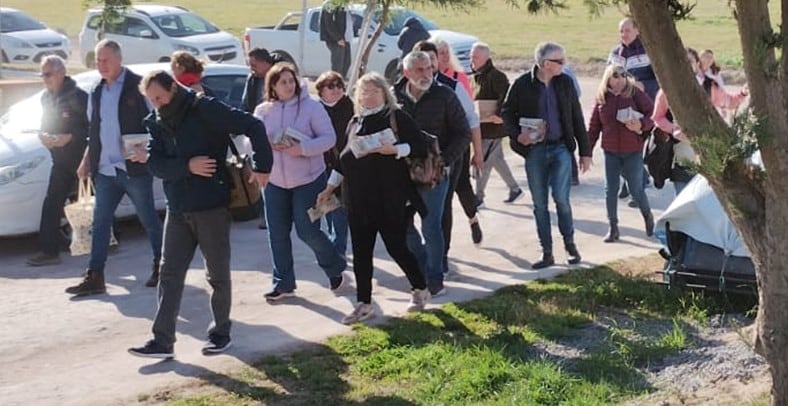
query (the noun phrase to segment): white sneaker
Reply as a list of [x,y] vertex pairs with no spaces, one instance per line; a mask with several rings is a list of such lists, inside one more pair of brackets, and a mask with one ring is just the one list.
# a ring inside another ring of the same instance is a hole
[[426,289],[423,290],[415,289],[412,292],[412,298],[409,305],[407,309],[408,312],[416,312],[424,310],[425,307],[430,298],[430,292]]
[[356,306],[352,313],[344,317],[341,321],[344,324],[348,325],[368,319],[374,317],[375,313],[373,305],[360,302]]

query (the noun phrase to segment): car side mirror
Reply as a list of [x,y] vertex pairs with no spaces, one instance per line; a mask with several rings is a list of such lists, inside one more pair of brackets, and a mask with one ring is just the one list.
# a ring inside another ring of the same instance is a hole
[[156,38],[155,34],[150,30],[144,30],[140,31],[139,35],[141,38],[154,39]]

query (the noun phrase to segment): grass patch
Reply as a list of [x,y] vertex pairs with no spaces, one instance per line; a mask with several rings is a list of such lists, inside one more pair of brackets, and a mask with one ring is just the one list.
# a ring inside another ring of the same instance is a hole
[[[393,319],[380,326],[355,325],[352,335],[332,337],[326,343],[282,357],[267,357],[254,365],[229,376],[205,378],[204,392],[190,396],[188,391],[170,398],[173,405],[271,404],[292,405],[303,404],[442,405],[534,405],[557,404],[580,405],[608,404],[634,398],[652,391],[640,369],[692,345],[690,334],[699,317],[718,312],[742,312],[753,306],[753,300],[730,301],[718,296],[670,291],[646,281],[643,276],[631,276],[632,267],[637,260],[570,272],[553,280],[503,288],[489,297],[465,303],[448,304],[439,309],[401,319]],[[642,328],[651,325],[659,327],[655,330]],[[590,333],[599,339],[588,339]]]

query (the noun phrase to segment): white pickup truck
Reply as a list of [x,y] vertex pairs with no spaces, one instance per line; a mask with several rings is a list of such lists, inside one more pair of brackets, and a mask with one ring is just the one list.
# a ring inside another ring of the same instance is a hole
[[[264,48],[271,52],[278,52],[286,58],[297,63],[303,75],[314,77],[330,69],[330,55],[325,43],[321,42],[319,34],[320,7],[306,9],[306,19],[301,11],[288,13],[277,25],[246,28],[243,42],[246,50],[256,47]],[[451,45],[466,71],[470,71],[469,53],[472,44],[479,39],[469,35],[438,29],[435,24],[409,9],[397,7],[391,9],[391,18],[371,51],[367,71],[376,71],[382,73],[391,80],[395,77],[401,52],[397,46],[398,36],[406,20],[410,17],[417,17],[431,34],[439,36]],[[364,5],[357,4],[347,7],[352,14],[355,38],[351,42],[351,49],[354,59],[358,49],[359,37],[363,19]],[[304,33],[303,55],[299,51],[301,47],[301,32],[304,28],[304,23],[308,24]],[[377,15],[368,34],[373,33],[378,21]]]

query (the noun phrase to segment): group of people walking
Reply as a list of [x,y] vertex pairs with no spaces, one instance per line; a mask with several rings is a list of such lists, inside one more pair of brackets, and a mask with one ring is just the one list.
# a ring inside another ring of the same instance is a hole
[[[600,137],[605,159],[606,209],[610,227],[604,242],[619,241],[617,206],[621,176],[642,214],[647,237],[654,233],[654,220],[644,187],[643,143],[655,127],[675,141],[675,180],[677,193],[692,174],[683,160],[694,160],[694,153],[672,117],[631,19],[620,22],[621,44],[614,49],[601,81],[587,128],[574,80],[565,74],[566,50],[554,42],[539,43],[534,52],[535,65],[512,83],[493,63],[489,45],[474,43],[470,54],[473,73],[469,78],[458,64],[449,44],[439,38],[421,39],[404,55],[402,76],[392,87],[379,72],[366,73],[349,92],[344,72],[328,71],[315,80],[316,98],[312,97],[296,66],[259,48],[248,52],[250,69],[240,110],[217,101],[202,80],[202,63],[186,52],[175,52],[171,72],[153,71],[141,78],[122,65],[121,46],[108,39],[96,44],[96,64],[101,78],[88,93],[76,87],[59,56],[45,57],[40,68],[46,87],[41,140],[52,152],[54,162],[41,222],[41,252],[27,261],[33,266],[59,262],[57,230],[65,201],[80,178],[91,178],[96,187],[90,260],[82,282],[65,290],[78,297],[106,292],[104,272],[115,209],[124,195],[129,195],[151,244],[153,263],[147,286],[158,286],[158,306],[150,342],[128,350],[136,356],[172,358],[176,324],[186,273],[198,246],[203,254],[211,291],[212,322],[203,351],[206,355],[225,351],[231,344],[230,214],[227,207],[232,180],[224,164],[232,134],[243,134],[251,145],[252,177],[263,189],[264,205],[260,227],[267,229],[273,266],[271,288],[263,297],[271,304],[294,296],[297,285],[290,230],[309,247],[326,276],[329,289],[339,294],[349,284],[347,246],[350,237],[357,304],[341,321],[350,324],[373,317],[372,287],[375,243],[379,233],[388,252],[405,275],[412,291],[407,311],[422,311],[431,297],[445,294],[444,275],[448,272],[453,198],[456,192],[468,220],[472,242],[481,244],[483,236],[478,214],[492,168],[499,173],[509,190],[507,204],[524,195],[504,159],[504,139],[523,159],[542,256],[532,263],[533,270],[555,265],[548,196],[554,199],[559,228],[569,265],[583,260],[575,241],[570,192],[575,164],[582,174],[591,167],[593,149]],[[690,48],[688,54],[700,82],[718,107],[734,108],[747,93],[729,94],[724,90],[715,63],[705,62]],[[439,146],[441,168],[430,186],[412,181],[411,164],[434,154],[433,143]],[[154,208],[152,177],[162,178],[168,206],[163,226]],[[336,197],[344,204],[325,216],[328,232],[307,211]],[[148,148],[124,148],[122,138],[128,134],[150,133]],[[339,49],[345,43],[339,29],[332,40]],[[346,64],[344,56],[337,54],[335,63]],[[343,28],[344,13],[335,24]]]

